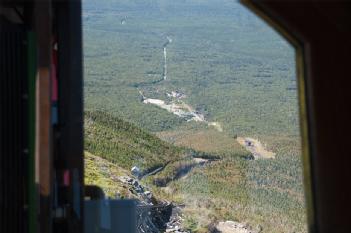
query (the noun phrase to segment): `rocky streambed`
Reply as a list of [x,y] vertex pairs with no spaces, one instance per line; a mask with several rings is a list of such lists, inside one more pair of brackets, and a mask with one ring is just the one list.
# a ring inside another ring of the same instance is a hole
[[165,200],[159,200],[154,197],[152,192],[140,183],[139,180],[128,176],[123,176],[119,178],[124,184],[128,186],[129,191],[135,196],[137,197],[137,229],[138,233],[156,233],[165,232],[186,233],[190,233],[182,229],[182,220],[180,208],[176,206],[172,203]]

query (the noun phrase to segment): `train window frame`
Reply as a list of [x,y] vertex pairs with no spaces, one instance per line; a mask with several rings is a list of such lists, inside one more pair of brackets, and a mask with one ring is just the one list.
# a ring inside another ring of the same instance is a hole
[[304,56],[305,50],[304,45],[304,41],[300,39],[290,31],[286,29],[278,19],[271,16],[268,12],[256,5],[254,0],[239,0],[239,2],[247,8],[259,18],[265,22],[274,30],[285,38],[290,45],[294,48],[295,54],[296,77],[297,85],[298,105],[299,115],[298,113],[300,133],[300,139],[302,143],[300,160],[302,161],[304,188],[304,194],[306,205],[305,209],[307,216],[307,228],[308,232],[315,232],[315,215],[314,211],[315,209],[313,197],[313,179],[311,171],[312,167],[311,162],[311,153],[310,132],[309,127],[311,119],[309,115],[309,110],[306,88],[307,76],[305,67],[306,67]]

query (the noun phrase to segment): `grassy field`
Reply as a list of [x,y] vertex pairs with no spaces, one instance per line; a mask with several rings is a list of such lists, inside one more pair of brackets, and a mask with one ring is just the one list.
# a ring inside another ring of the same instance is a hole
[[[104,187],[109,196],[113,196],[115,191],[123,192],[111,177],[116,176],[122,171],[127,174],[132,166],[139,166],[144,172],[168,164],[162,172],[143,181],[158,197],[185,204],[184,213],[186,217],[185,225],[194,232],[207,232],[208,226],[217,221],[234,220],[262,226],[265,232],[306,232],[305,210],[302,180],[301,150],[299,133],[294,51],[290,45],[269,27],[237,3],[229,0],[184,0],[180,1],[162,0],[104,0],[98,1],[86,0],[83,5],[85,76],[85,148],[88,154],[86,179],[87,183],[95,182]],[[180,91],[186,95],[183,101],[205,116],[207,121],[221,123],[223,133],[201,122],[187,121],[157,106],[143,103],[139,90],[148,98],[169,100],[166,94],[172,91]],[[248,152],[236,142],[235,137],[250,137],[258,139],[270,150],[276,153],[276,160],[246,160]],[[167,47],[168,79],[160,82],[163,66],[163,45],[169,35],[173,40]],[[192,156],[221,159],[202,167],[193,166]],[[113,167],[105,173],[93,165],[104,161]],[[179,179],[177,173],[181,167],[193,167],[187,175]],[[157,187],[154,179],[167,180],[167,187]]]

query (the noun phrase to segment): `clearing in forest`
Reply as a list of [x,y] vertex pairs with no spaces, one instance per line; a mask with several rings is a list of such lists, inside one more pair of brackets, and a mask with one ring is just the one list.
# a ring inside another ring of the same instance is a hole
[[255,139],[247,137],[243,138],[244,137],[238,137],[237,140],[240,144],[254,156],[254,159],[270,159],[275,158],[275,153],[272,152],[265,149],[265,148],[262,144],[262,143]]

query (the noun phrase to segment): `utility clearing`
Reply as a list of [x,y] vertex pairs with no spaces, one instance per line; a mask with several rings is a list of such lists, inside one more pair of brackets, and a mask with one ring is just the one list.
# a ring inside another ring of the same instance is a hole
[[267,150],[262,144],[261,142],[255,139],[248,137],[239,137],[235,140],[237,140],[239,144],[243,146],[246,150],[250,152],[254,158],[255,159],[274,159],[275,157],[275,153]]

